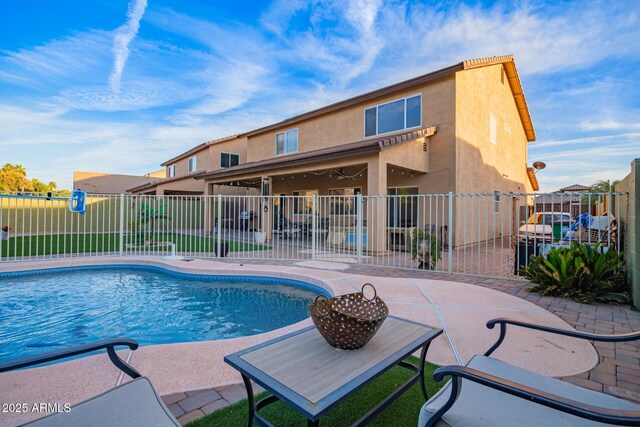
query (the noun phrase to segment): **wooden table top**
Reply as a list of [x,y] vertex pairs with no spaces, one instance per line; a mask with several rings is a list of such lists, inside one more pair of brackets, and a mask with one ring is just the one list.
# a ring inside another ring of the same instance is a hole
[[389,316],[369,343],[359,350],[343,350],[332,347],[324,340],[314,326],[312,326],[225,357],[227,362],[262,385],[266,389],[311,413],[315,413],[334,403],[386,370],[442,333],[441,329],[395,317]]

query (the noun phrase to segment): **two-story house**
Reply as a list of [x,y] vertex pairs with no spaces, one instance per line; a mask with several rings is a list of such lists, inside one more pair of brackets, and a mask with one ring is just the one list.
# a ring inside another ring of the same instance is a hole
[[[207,194],[214,194],[217,185],[238,186],[268,189],[269,195],[328,195],[352,197],[356,194],[378,195],[442,193],[521,193],[538,189],[535,177],[527,166],[527,143],[535,140],[535,133],[513,57],[509,55],[466,61],[402,82],[335,103],[243,134],[246,139],[246,161],[232,167],[208,171],[197,175],[194,179],[207,183]],[[395,218],[407,226],[407,219]]]
[[[298,205],[314,195],[336,197],[320,214],[324,217],[353,215],[355,195],[398,195],[462,193],[523,193],[538,189],[533,170],[527,166],[527,144],[536,138],[513,55],[470,60],[351,98],[248,132],[206,142],[164,163],[168,178],[130,189],[136,194],[188,194],[225,195],[260,194],[274,197],[276,212],[270,214],[272,218],[307,212]],[[402,198],[403,209],[383,208],[375,215],[390,227],[412,227],[421,225],[414,198]],[[246,210],[266,211],[267,207],[236,207],[234,213]]]

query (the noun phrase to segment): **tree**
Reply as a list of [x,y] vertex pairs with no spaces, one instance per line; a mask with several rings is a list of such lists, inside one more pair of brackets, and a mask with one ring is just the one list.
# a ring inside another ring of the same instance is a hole
[[608,193],[614,189],[620,182],[620,180],[614,180],[613,183],[609,180],[600,180],[590,186],[589,192],[596,193]]
[[0,170],[0,191],[33,191],[33,186],[31,181],[27,177],[26,170],[23,165],[6,163]]
[[9,192],[42,192],[40,193],[56,192],[56,196],[61,197],[68,197],[71,193],[67,190],[57,191],[57,185],[53,180],[46,184],[34,178],[30,181],[27,177],[27,173],[26,169],[23,165],[7,163],[0,169],[0,191]]
[[592,184],[589,188],[588,193],[601,193],[599,194],[590,195],[588,194],[583,194],[582,199],[582,203],[588,205],[597,205],[604,202],[605,210],[609,203],[608,198],[606,194],[614,191],[616,186],[620,183],[620,180],[615,180],[612,182],[609,180],[600,180]]

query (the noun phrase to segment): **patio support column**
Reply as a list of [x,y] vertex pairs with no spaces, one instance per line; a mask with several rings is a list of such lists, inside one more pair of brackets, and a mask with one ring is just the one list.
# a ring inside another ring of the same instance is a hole
[[204,210],[203,214],[204,218],[203,224],[204,228],[204,232],[208,234],[212,232],[212,212],[211,208],[212,204],[213,184],[207,184],[205,187],[204,206]]
[[379,155],[368,162],[367,169],[367,192],[369,196],[375,196],[365,203],[365,218],[367,222],[366,231],[367,246],[367,251],[374,252],[382,252],[386,250],[387,236],[387,201],[386,197],[374,197],[377,196],[386,196],[387,192],[387,164]]
[[266,176],[261,178],[261,196],[260,231],[264,233],[266,242],[272,241],[271,240],[273,220],[275,212],[273,212],[274,206],[272,194],[273,192],[273,185],[272,178]]

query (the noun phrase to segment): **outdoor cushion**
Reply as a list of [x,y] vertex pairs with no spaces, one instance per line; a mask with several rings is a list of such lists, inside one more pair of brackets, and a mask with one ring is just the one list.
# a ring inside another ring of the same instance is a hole
[[[577,426],[583,427],[609,425],[571,415],[476,383],[462,378],[460,395],[454,404],[435,425],[439,427],[484,426]],[[475,355],[467,366],[485,373],[584,403],[612,409],[640,411],[640,406],[618,398],[571,384],[567,382],[543,376],[489,357]],[[427,420],[448,400],[451,390],[450,381],[421,408],[418,426],[424,426]]]
[[143,377],[131,381],[97,396],[73,406],[69,412],[56,413],[32,422],[28,426],[56,427],[83,426],[99,427],[124,426],[152,426],[161,427],[166,426],[171,427],[180,426],[156,392],[147,378]]

